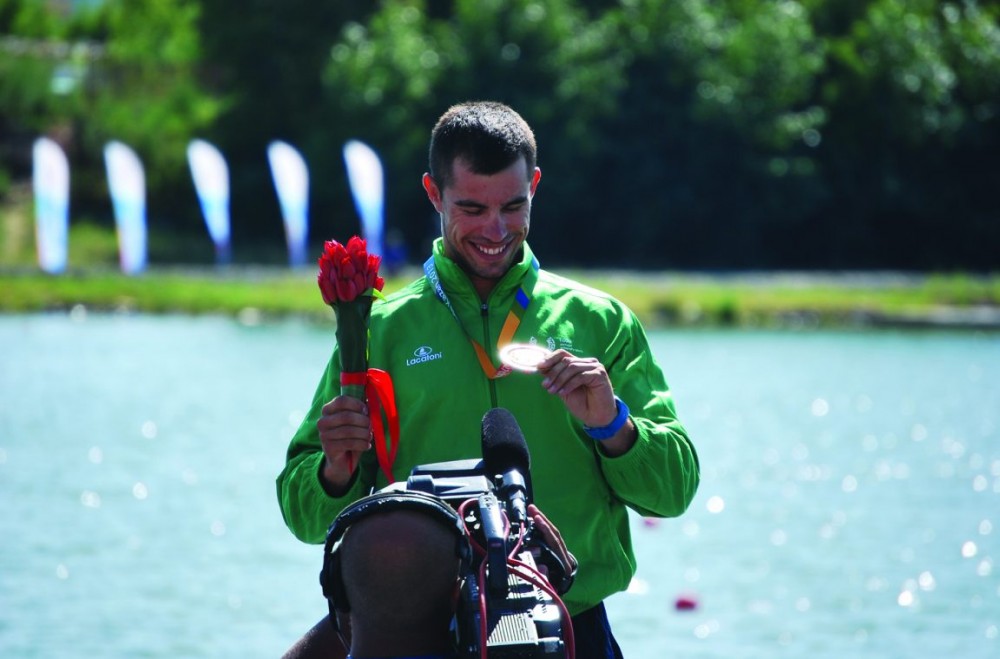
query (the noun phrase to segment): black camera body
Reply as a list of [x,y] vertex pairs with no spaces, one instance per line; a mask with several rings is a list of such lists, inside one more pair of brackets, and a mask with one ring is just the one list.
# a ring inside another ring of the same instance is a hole
[[[464,520],[470,541],[483,559],[471,561],[465,574],[457,612],[457,650],[462,659],[480,658],[484,641],[489,659],[527,659],[565,656],[564,624],[570,624],[556,598],[572,585],[572,575],[556,554],[534,531],[531,521],[524,514],[522,503],[530,500],[530,474],[526,474],[528,482],[520,481],[520,474],[487,474],[483,461],[470,459],[416,466],[405,483],[398,483],[385,488],[424,492],[440,498],[457,510]],[[547,577],[537,571],[543,565]],[[515,550],[514,561],[507,560]]]

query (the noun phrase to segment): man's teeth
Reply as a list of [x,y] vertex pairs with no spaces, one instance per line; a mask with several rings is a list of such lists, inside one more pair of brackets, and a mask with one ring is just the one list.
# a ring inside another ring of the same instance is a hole
[[478,246],[479,250],[488,255],[493,256],[498,255],[503,252],[504,247],[489,248],[482,246]]

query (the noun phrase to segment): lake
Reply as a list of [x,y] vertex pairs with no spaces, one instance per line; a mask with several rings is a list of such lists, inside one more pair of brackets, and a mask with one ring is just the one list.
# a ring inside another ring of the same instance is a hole
[[[629,591],[608,599],[609,617],[627,657],[855,658],[1000,657],[1000,401],[1000,334],[932,332],[685,330],[652,333],[650,338],[702,459],[702,486],[689,512],[675,520],[632,519],[639,569]],[[319,585],[320,548],[298,543],[283,526],[273,487],[288,440],[305,411],[333,342],[332,326],[208,317],[101,315],[75,312],[0,317],[0,657],[277,657],[325,612]],[[694,610],[677,610],[680,598],[694,603]]]

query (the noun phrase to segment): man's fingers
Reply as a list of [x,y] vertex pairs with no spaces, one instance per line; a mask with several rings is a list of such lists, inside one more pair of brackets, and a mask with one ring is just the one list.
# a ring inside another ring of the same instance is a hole
[[364,401],[348,396],[338,396],[326,404],[322,410],[322,415],[317,422],[317,429],[320,441],[329,460],[350,452],[364,452],[371,448],[372,444],[371,424],[366,405]]
[[321,435],[326,435],[332,438],[349,438],[355,435],[359,436],[370,432],[370,420],[367,415],[353,412],[339,412],[334,414],[324,415],[317,421],[317,428]]
[[322,415],[331,415],[342,412],[349,412],[367,415],[368,411],[365,401],[359,399],[351,396],[342,396],[336,397],[324,405],[321,411]]
[[572,377],[575,371],[574,360],[571,354],[561,349],[555,353],[541,365],[539,369],[543,376],[542,386],[547,389],[550,393],[556,393],[566,386],[567,381]]
[[596,359],[589,358],[585,359],[578,359],[564,360],[556,364],[546,373],[541,385],[552,394],[565,394],[580,387],[589,387],[606,377],[603,367]]
[[541,533],[547,544],[552,548],[565,556],[569,555],[568,549],[559,531],[544,515],[534,504],[529,504],[528,511],[531,516],[537,528]]

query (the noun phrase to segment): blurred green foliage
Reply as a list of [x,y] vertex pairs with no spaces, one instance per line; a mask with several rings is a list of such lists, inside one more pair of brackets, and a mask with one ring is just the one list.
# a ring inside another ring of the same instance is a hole
[[[231,174],[234,257],[239,261],[282,259],[283,231],[265,154],[269,141],[283,139],[298,147],[310,165],[312,240],[347,237],[359,230],[340,154],[345,140],[358,137],[380,151],[387,175],[387,227],[401,231],[412,254],[422,254],[438,227],[419,184],[431,125],[451,103],[478,98],[499,99],[516,107],[537,130],[543,176],[535,206],[532,243],[547,265],[722,269],[741,268],[991,270],[1000,265],[1000,202],[994,190],[1000,178],[1000,4],[969,0],[393,0],[320,3],[304,0],[104,0],[70,12],[73,3],[0,0],[0,167],[12,181],[30,176],[30,143],[39,134],[51,135],[66,147],[73,167],[73,213],[111,220],[100,148],[109,139],[125,140],[140,154],[147,168],[151,232],[203,240],[205,249],[185,250],[182,238],[160,252],[169,261],[212,258],[185,160],[185,146],[194,136],[211,140],[227,156]],[[607,236],[627,236],[610,250]]]

